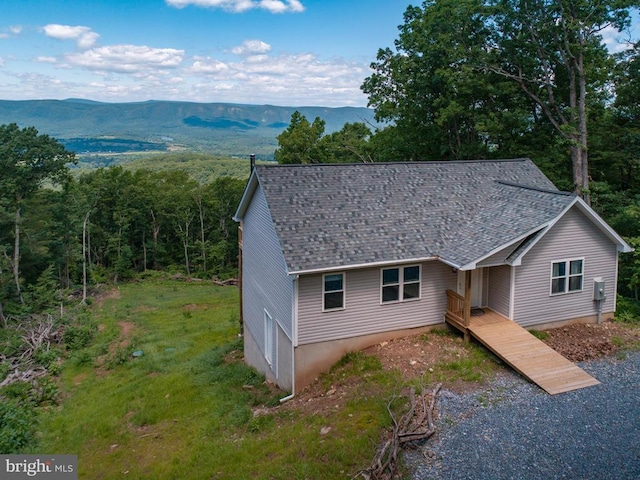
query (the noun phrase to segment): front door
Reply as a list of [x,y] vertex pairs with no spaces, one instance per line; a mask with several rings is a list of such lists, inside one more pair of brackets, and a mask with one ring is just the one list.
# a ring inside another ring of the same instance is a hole
[[482,307],[483,302],[482,300],[483,296],[482,285],[483,287],[482,276],[482,268],[477,268],[471,272],[471,308]]
[[[478,268],[471,271],[471,308],[478,307],[482,307],[483,292],[482,290],[483,282],[482,283],[483,274],[482,276],[483,268]],[[457,292],[460,295],[465,296],[465,279],[466,271],[458,271]]]

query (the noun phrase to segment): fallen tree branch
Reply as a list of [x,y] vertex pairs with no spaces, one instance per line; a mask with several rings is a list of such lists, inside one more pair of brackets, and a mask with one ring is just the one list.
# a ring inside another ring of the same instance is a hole
[[[437,396],[442,384],[440,383],[431,391],[423,388],[421,394],[416,397],[415,389],[411,389],[409,393],[409,407],[406,413],[398,421],[391,408],[391,404],[395,401],[395,397],[386,405],[394,425],[390,438],[386,439],[378,449],[370,467],[359,471],[354,475],[354,479],[360,477],[366,480],[390,480],[395,478],[398,466],[397,462],[402,446],[408,443],[427,439],[435,433],[435,426],[433,422],[433,414]],[[427,397],[431,398],[427,406]]]
[[212,283],[219,286],[228,286],[232,285],[233,286],[238,285],[238,279],[234,278],[229,279],[221,281],[216,279],[212,279]]
[[57,326],[53,316],[48,315],[32,315],[24,317],[12,328],[21,333],[20,337],[22,341],[20,346],[9,356],[1,355],[2,364],[6,366],[6,376],[0,380],[0,388],[17,382],[29,382],[48,373],[47,367],[39,364],[36,357],[39,350],[49,351],[53,343],[60,343],[62,336],[62,326]]

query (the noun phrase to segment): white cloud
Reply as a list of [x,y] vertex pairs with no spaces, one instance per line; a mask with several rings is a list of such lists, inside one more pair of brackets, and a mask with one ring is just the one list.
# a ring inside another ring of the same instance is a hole
[[216,60],[212,60],[203,58],[196,58],[190,69],[193,73],[200,74],[219,74],[228,71],[229,67],[224,63]]
[[78,48],[85,50],[91,48],[96,42],[100,35],[92,31],[91,28],[83,26],[71,26],[56,24],[49,24],[42,27],[45,33],[48,37],[60,40],[75,40]]
[[623,33],[611,26],[609,26],[600,32],[601,37],[602,35],[604,45],[610,53],[617,53],[628,49],[632,47],[632,45],[628,33]]
[[94,48],[80,53],[67,54],[65,58],[71,65],[97,71],[125,73],[137,73],[157,69],[170,69],[178,67],[182,62],[185,54],[183,50],[167,48],[154,48],[146,46],[126,45],[114,45]]
[[190,5],[208,8],[218,8],[235,13],[239,13],[254,9],[261,9],[266,10],[272,13],[296,13],[304,11],[305,8],[299,0],[165,0],[168,5],[177,8],[183,8]]
[[[370,73],[365,65],[338,59],[330,61],[322,61],[312,54],[306,54],[271,56],[265,55],[256,55],[245,57],[243,61],[224,63],[216,59],[200,57],[187,69],[191,76],[195,75],[203,78],[198,83],[197,91],[201,94],[207,92],[221,95],[225,91],[232,91],[238,101],[256,102],[258,97],[263,102],[285,105],[297,104],[340,105],[351,105],[356,103],[355,99],[362,98],[360,86],[364,77]],[[200,98],[195,101],[207,101],[207,98]]]
[[48,56],[36,56],[34,60],[41,63],[46,63],[55,64],[59,61],[54,57]]
[[4,28],[0,32],[0,39],[10,38],[11,37],[16,36],[22,33],[23,27],[19,25],[14,25],[16,26],[11,26]]
[[271,46],[263,41],[257,40],[245,40],[242,45],[232,48],[231,52],[237,55],[244,55],[265,54],[271,50]]

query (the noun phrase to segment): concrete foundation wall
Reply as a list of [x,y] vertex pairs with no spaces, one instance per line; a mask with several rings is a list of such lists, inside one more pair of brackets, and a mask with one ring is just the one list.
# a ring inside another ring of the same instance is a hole
[[245,363],[254,368],[260,373],[264,375],[266,379],[275,383],[276,379],[274,373],[266,360],[259,347],[249,330],[248,331],[245,325],[244,332],[244,336],[243,340],[244,346],[244,359]]
[[[422,333],[429,331],[434,326],[427,326],[416,328],[399,330],[337,340],[301,345],[295,348],[295,368],[296,372],[295,387],[297,392],[314,381],[320,374],[327,371],[347,353],[358,351],[385,341]],[[440,323],[438,327],[443,327],[445,323]]]
[[[326,372],[346,354],[364,349],[382,342],[426,332],[434,328],[447,327],[443,322],[437,325],[428,326],[369,335],[339,340],[329,341],[298,346],[295,350],[295,368],[296,372],[295,387],[296,393],[316,380],[320,374]],[[540,330],[555,328],[581,323],[589,323],[596,324],[597,316],[584,316],[561,321],[535,325],[527,328],[533,328]],[[613,318],[614,312],[603,312],[601,316],[602,321]]]

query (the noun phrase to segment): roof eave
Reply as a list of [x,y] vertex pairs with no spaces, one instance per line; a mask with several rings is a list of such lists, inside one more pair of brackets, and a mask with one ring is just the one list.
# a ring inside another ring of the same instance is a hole
[[[541,225],[534,228],[512,240],[501,245],[492,250],[488,253],[470,262],[459,267],[459,270],[473,270],[477,268],[477,264],[481,262],[495,254],[507,248],[520,242],[529,236],[538,231],[546,227],[546,223]],[[505,262],[505,264],[510,265],[512,262]]]
[[233,217],[234,221],[238,222],[242,221],[242,219],[248,208],[254,193],[257,189],[259,182],[257,175],[256,169],[254,169],[248,181],[238,207]]
[[381,267],[393,265],[399,265],[411,263],[416,263],[428,261],[439,260],[453,267],[454,265],[438,257],[431,256],[429,257],[422,257],[409,259],[393,260],[356,264],[338,266],[300,270],[289,270],[288,275],[292,276],[305,275],[334,272],[339,271],[356,270],[356,269]]
[[576,204],[585,214],[589,216],[592,220],[613,242],[617,244],[617,251],[624,253],[628,253],[635,250],[618,234],[583,200],[579,197],[576,197]]
[[573,206],[577,206],[613,243],[615,243],[619,252],[626,253],[633,251],[633,248],[619,235],[580,197],[576,196],[568,206],[550,222],[544,227],[544,231],[514,259],[509,264],[513,266],[520,266],[523,258],[538,242]]

